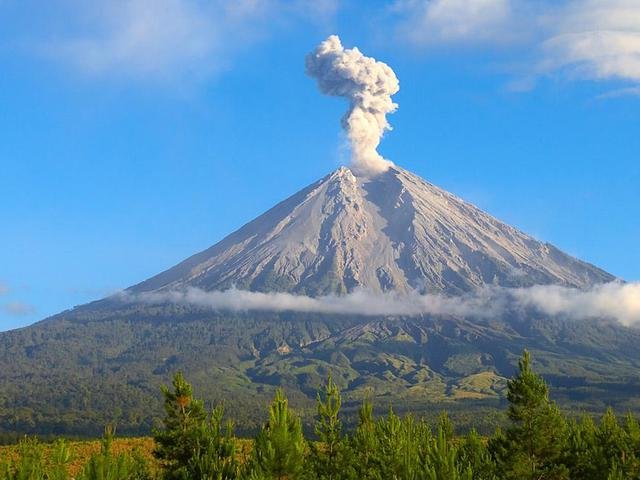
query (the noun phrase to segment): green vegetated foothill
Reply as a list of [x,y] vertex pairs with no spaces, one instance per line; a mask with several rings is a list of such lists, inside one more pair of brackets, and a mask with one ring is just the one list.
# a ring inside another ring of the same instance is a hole
[[569,419],[549,397],[549,388],[542,378],[532,370],[531,355],[525,351],[519,362],[518,371],[507,383],[507,423],[489,436],[481,436],[473,429],[461,435],[445,411],[434,423],[407,413],[401,416],[390,409],[386,415],[376,416],[370,400],[362,401],[355,429],[346,429],[341,416],[342,402],[340,390],[330,375],[318,394],[313,435],[305,435],[299,415],[291,408],[283,390],[278,388],[269,407],[267,418],[252,443],[236,439],[231,422],[223,420],[223,407],[219,405],[209,412],[201,400],[194,397],[191,386],[180,372],[174,375],[172,388],[163,387],[164,415],[162,426],[155,430],[152,457],[137,450],[113,452],[113,428],[106,428],[99,451],[92,453],[72,476],[69,466],[74,459],[67,442],[59,439],[44,452],[44,445],[33,439],[24,439],[9,453],[7,447],[0,451],[0,480],[42,480],[97,479],[132,480],[155,479],[180,480],[308,480],[394,479],[403,480],[555,480],[570,479],[615,480],[640,478],[640,423],[629,413],[621,423],[610,408],[598,421],[588,414],[579,420]]

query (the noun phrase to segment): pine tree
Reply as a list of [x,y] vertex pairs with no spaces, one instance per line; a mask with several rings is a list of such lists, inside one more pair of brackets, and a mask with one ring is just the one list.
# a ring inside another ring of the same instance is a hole
[[334,382],[330,373],[322,392],[318,392],[317,403],[317,419],[314,431],[319,442],[310,444],[309,466],[314,478],[321,480],[333,480],[349,478],[353,475],[349,470],[348,460],[349,454],[347,443],[342,435],[342,424],[339,418],[339,414],[341,407],[341,399],[340,390]]
[[378,478],[377,475],[381,468],[379,460],[379,438],[376,433],[376,427],[373,415],[373,406],[369,399],[365,399],[362,404],[359,410],[359,421],[351,442],[352,447],[354,454],[354,466],[356,473],[356,478],[363,479]]
[[598,429],[591,416],[585,415],[579,422],[573,421],[568,424],[568,442],[566,460],[567,465],[569,469],[571,478],[606,479],[606,473],[608,470],[609,460],[604,457],[602,449],[598,443],[597,437]]
[[195,453],[199,438],[197,434],[202,424],[206,419],[206,413],[202,402],[193,398],[192,387],[185,379],[182,372],[177,372],[173,379],[173,392],[164,386],[161,387],[164,398],[164,404],[165,416],[163,421],[164,429],[156,431],[154,437],[156,444],[154,454],[162,463],[166,478],[170,480],[180,480],[188,478],[187,465]]
[[239,464],[236,458],[236,446],[231,422],[223,430],[222,421],[224,410],[222,406],[218,406],[213,411],[208,421],[201,423],[193,437],[198,439],[195,443],[195,450],[187,465],[188,477],[194,480],[232,480],[239,477]]
[[163,386],[165,417],[163,421],[164,429],[155,431],[156,448],[154,454],[162,463],[165,479],[170,480],[227,480],[237,478],[239,468],[235,458],[235,443],[232,437],[231,424],[223,433],[222,422],[223,409],[219,405],[210,416],[205,411],[202,401],[194,398],[191,385],[186,381],[182,373],[178,371],[173,380],[173,391]]
[[288,401],[282,390],[278,389],[269,410],[269,421],[262,429],[255,440],[250,465],[252,478],[261,479],[294,480],[300,478],[303,472],[306,446],[302,431],[300,418],[289,409]]
[[557,480],[568,478],[568,469],[563,463],[563,455],[567,442],[567,427],[564,419],[555,403],[550,401],[548,395],[548,387],[542,378],[532,371],[530,353],[525,351],[519,363],[519,374],[508,382],[508,417],[511,424],[506,431],[504,437],[493,442],[493,447],[500,464],[500,469],[506,479]]
[[462,466],[469,466],[473,472],[473,476],[474,480],[493,480],[497,479],[496,474],[496,467],[485,443],[475,429],[472,429],[462,440],[458,450],[458,464]]
[[627,473],[634,478],[640,478],[640,425],[635,417],[631,413],[627,413],[624,429],[626,434],[626,453]]
[[426,458],[426,474],[425,478],[428,480],[473,480],[473,473],[470,465],[459,465],[457,459],[457,453],[456,448],[453,444],[453,428],[448,416],[444,415],[440,417],[437,434]]
[[371,453],[374,467],[375,475],[371,471],[371,478],[377,478],[406,479],[410,480],[418,474],[419,458],[416,447],[418,443],[416,436],[415,423],[412,417],[406,417],[402,419],[390,408],[386,417],[380,419],[375,423],[374,436],[377,447]]

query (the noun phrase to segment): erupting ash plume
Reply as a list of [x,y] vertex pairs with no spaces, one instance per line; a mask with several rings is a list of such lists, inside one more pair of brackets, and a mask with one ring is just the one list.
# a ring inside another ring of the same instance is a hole
[[306,73],[316,79],[321,92],[328,95],[346,97],[351,105],[342,120],[342,125],[348,136],[351,146],[353,166],[358,174],[375,174],[387,170],[392,163],[381,156],[376,150],[385,131],[392,130],[385,116],[398,108],[390,97],[399,91],[399,82],[393,70],[387,65],[372,58],[364,56],[357,48],[345,49],[342,45],[338,36],[332,35],[320,44],[317,49],[306,57]]

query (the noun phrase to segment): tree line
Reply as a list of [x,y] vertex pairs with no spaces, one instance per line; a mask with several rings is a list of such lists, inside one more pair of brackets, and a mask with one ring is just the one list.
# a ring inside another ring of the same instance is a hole
[[[254,440],[249,452],[241,452],[231,422],[224,422],[222,405],[207,413],[203,401],[194,397],[191,386],[180,372],[174,376],[172,388],[162,388],[165,414],[162,427],[154,432],[155,455],[159,469],[154,468],[137,452],[113,454],[110,447],[114,431],[106,429],[100,452],[91,456],[76,479],[85,480],[385,480],[607,480],[640,479],[640,423],[629,413],[621,423],[610,408],[597,423],[590,415],[578,420],[569,420],[549,397],[549,388],[542,378],[532,370],[530,353],[524,351],[517,374],[508,382],[508,425],[497,429],[491,437],[483,437],[474,430],[456,437],[453,423],[444,412],[434,426],[411,415],[399,416],[391,410],[383,417],[374,416],[371,402],[363,401],[356,428],[348,433],[341,422],[341,392],[330,376],[318,395],[314,440],[305,439],[300,418],[290,407],[283,391],[278,389],[269,408],[268,418]],[[22,440],[17,458],[0,464],[0,480],[70,480],[67,470],[69,451],[64,441],[57,441],[46,467],[38,443],[32,440]]]

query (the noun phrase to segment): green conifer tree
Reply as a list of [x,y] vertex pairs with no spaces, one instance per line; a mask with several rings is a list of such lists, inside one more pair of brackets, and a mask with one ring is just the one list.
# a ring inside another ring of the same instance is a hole
[[205,411],[202,401],[194,398],[191,385],[186,381],[182,373],[178,371],[173,380],[173,390],[163,387],[165,417],[163,421],[164,429],[155,431],[156,448],[153,454],[161,461],[165,479],[170,480],[228,480],[237,478],[239,469],[235,453],[235,444],[230,423],[223,432],[222,423],[223,408],[219,405],[210,416]]
[[424,478],[428,480],[473,480],[474,478],[470,465],[460,465],[457,460],[457,450],[453,442],[452,426],[447,415],[440,418],[437,434],[431,447],[428,452],[426,460],[426,474]]
[[288,401],[282,390],[278,389],[269,410],[269,421],[262,429],[255,439],[251,460],[249,464],[251,471],[251,478],[260,479],[295,480],[301,478],[304,470],[306,444],[303,436],[300,418],[291,411],[288,405]]
[[556,404],[548,399],[548,386],[541,377],[534,373],[531,367],[531,358],[529,352],[525,351],[519,363],[519,373],[509,381],[507,398],[509,402],[508,417],[511,423],[501,440],[502,445],[497,446],[498,438],[494,444],[494,451],[498,459],[501,472],[506,479],[530,480],[559,480],[568,478],[568,469],[563,463],[563,456],[567,443],[567,425]]
[[579,422],[573,421],[568,424],[568,443],[567,448],[566,463],[569,469],[571,478],[606,479],[608,469],[609,461],[605,459],[597,439],[598,429],[591,416],[585,415]]
[[474,480],[497,480],[496,467],[494,462],[485,442],[475,429],[472,429],[461,441],[458,451],[458,464],[462,466],[469,466],[473,473]]
[[349,458],[349,449],[346,441],[342,434],[342,423],[339,418],[341,406],[341,397],[340,390],[333,380],[330,374],[322,391],[318,393],[317,402],[317,420],[314,428],[318,442],[310,443],[309,464],[309,476],[319,480],[334,480],[351,478],[354,473],[350,471]]
[[226,428],[222,428],[223,406],[217,406],[213,411],[208,421],[201,423],[193,435],[197,440],[194,444],[195,450],[186,467],[190,480],[232,480],[238,478],[240,467],[236,457],[236,444],[233,434],[232,424],[228,423]]
[[156,444],[154,455],[161,461],[167,480],[180,480],[188,478],[187,465],[195,453],[199,437],[198,432],[202,424],[206,419],[206,413],[202,401],[194,399],[191,386],[185,379],[182,372],[177,372],[173,379],[173,392],[165,386],[161,387],[164,398],[164,404],[165,416],[163,421],[164,429],[155,431],[154,439]]
[[376,432],[376,426],[373,414],[373,406],[369,399],[365,398],[359,410],[359,421],[351,442],[352,449],[354,453],[354,466],[356,473],[356,478],[361,479],[368,479],[377,478],[381,468],[379,456],[379,438]]

